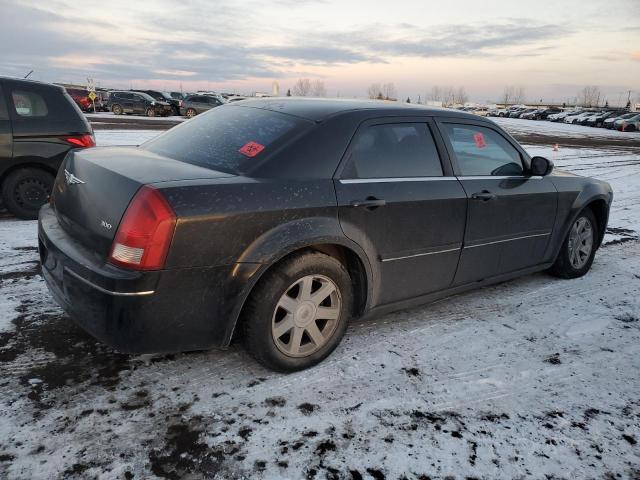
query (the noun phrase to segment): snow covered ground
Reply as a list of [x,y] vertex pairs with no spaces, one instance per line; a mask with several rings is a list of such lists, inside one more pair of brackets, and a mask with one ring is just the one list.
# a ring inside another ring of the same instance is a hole
[[[241,348],[167,356],[131,356],[116,354],[81,331],[54,304],[38,274],[35,223],[0,219],[0,479],[84,478],[221,478],[345,478],[349,479],[450,478],[639,478],[640,472],[640,245],[640,145],[626,147],[564,148],[554,153],[550,146],[526,146],[531,153],[550,157],[558,167],[610,181],[616,196],[606,239],[588,276],[575,280],[560,280],[541,273],[369,321],[354,322],[337,351],[317,368],[290,375],[273,374],[257,365]],[[136,144],[159,132],[95,132],[99,144]]]

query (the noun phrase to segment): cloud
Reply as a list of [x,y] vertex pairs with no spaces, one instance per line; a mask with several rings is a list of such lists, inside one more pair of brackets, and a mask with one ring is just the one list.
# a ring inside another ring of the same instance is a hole
[[[552,24],[540,24],[522,19],[510,19],[500,22],[440,25],[425,27],[409,22],[385,24],[376,23],[335,30],[318,27],[291,25],[283,27],[264,21],[249,8],[240,9],[232,0],[219,0],[213,10],[208,0],[184,0],[180,3],[164,4],[162,0],[147,4],[132,3],[128,9],[130,15],[119,18],[107,16],[87,22],[83,11],[68,8],[64,0],[52,0],[30,6],[17,1],[4,7],[0,19],[0,44],[3,52],[0,58],[0,74],[19,74],[35,68],[37,78],[52,80],[81,79],[91,75],[106,82],[127,83],[132,79],[163,77],[167,79],[220,82],[256,78],[275,78],[294,75],[310,67],[361,64],[384,64],[403,57],[437,58],[442,57],[538,56],[546,54],[544,42],[572,33],[568,27]],[[286,10],[289,0],[280,0],[279,5]],[[307,0],[305,4],[324,3],[325,0]]]

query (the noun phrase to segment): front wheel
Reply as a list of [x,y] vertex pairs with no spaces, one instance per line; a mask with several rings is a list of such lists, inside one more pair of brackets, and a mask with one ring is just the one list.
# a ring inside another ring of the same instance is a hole
[[576,278],[585,275],[589,270],[593,262],[595,254],[597,241],[597,222],[591,210],[587,209],[581,212],[572,225],[562,245],[560,252],[556,261],[550,270],[552,274],[562,278]]
[[321,253],[311,252],[287,259],[275,267],[262,278],[250,296],[244,309],[242,319],[244,342],[247,349],[259,362],[271,369],[284,372],[290,372],[308,368],[322,361],[336,348],[345,332],[351,308],[352,298],[350,277],[344,266],[336,259]]
[[2,196],[3,202],[8,211],[17,217],[22,219],[29,220],[37,219],[39,208],[48,201],[54,181],[54,177],[51,173],[35,168],[20,168],[10,173],[5,180],[2,186]]
[[121,105],[117,104],[116,104],[112,106],[112,111],[114,115],[119,115],[123,114],[123,109]]
[[156,114],[155,109],[150,107],[151,108],[147,108],[146,112],[146,116],[151,117],[155,117]]

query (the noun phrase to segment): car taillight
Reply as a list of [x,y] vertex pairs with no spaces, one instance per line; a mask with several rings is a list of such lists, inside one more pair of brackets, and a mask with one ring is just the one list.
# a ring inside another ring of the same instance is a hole
[[74,146],[74,147],[87,148],[96,146],[95,139],[92,134],[84,134],[86,135],[68,136],[63,138],[66,142]]
[[176,223],[176,215],[162,194],[154,188],[149,186],[143,186],[136,194],[129,205],[119,226],[113,242],[109,258],[111,263],[124,267],[139,270],[155,270],[163,268],[173,235]]

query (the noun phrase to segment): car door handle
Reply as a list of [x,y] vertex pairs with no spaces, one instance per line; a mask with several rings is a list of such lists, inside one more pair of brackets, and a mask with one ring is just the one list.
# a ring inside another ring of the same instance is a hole
[[477,192],[471,195],[471,198],[477,200],[481,200],[485,202],[497,198],[496,194],[490,192],[486,190],[484,190],[480,192]]
[[355,200],[351,202],[351,207],[360,207],[365,208],[368,210],[373,210],[379,207],[386,205],[386,200],[380,199],[373,197],[368,197],[364,200]]

